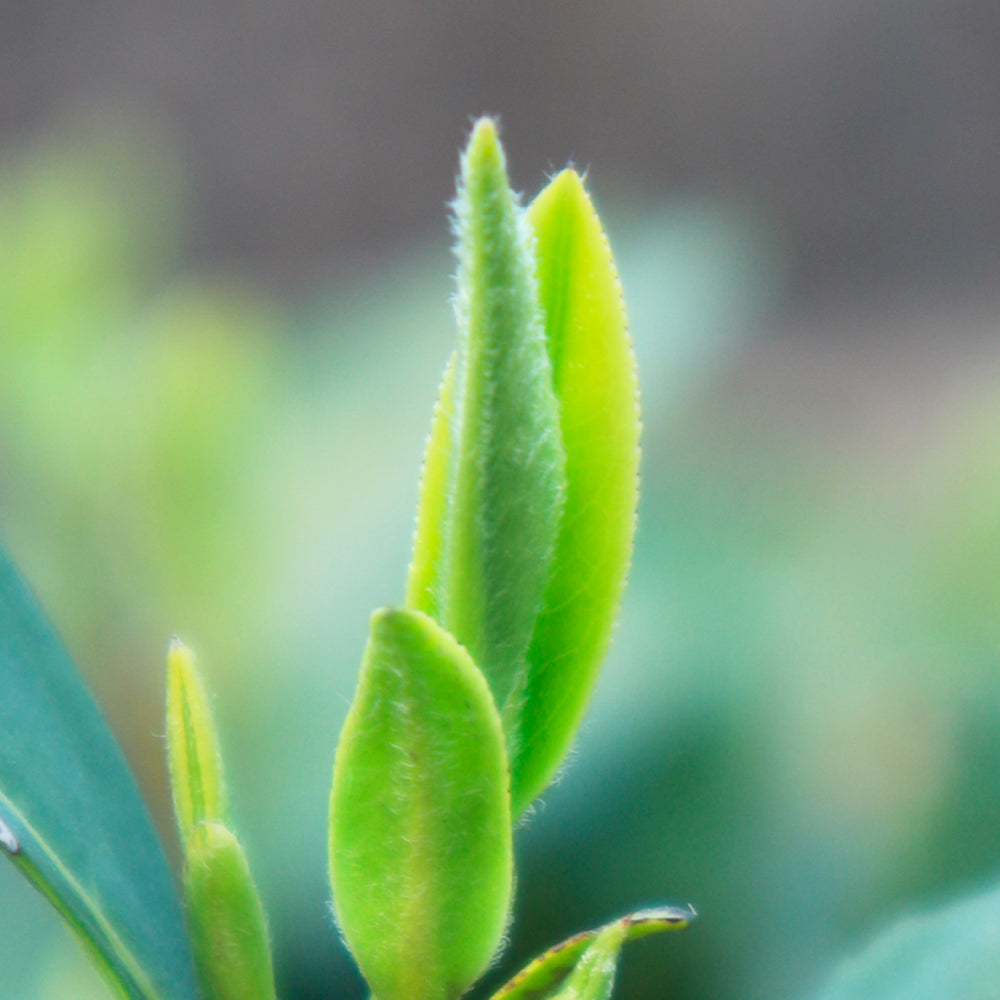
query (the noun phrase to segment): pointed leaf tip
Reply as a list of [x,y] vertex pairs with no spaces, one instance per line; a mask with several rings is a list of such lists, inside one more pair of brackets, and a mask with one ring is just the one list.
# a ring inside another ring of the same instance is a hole
[[490,163],[494,169],[498,168],[503,169],[504,155],[500,139],[498,121],[490,115],[482,115],[475,121],[463,156],[463,167],[470,171],[480,170],[485,163]]
[[166,722],[169,770],[177,823],[182,841],[186,841],[197,824],[206,821],[228,822],[228,808],[218,737],[207,694],[190,649],[175,636],[170,639],[167,657],[167,699]]
[[524,687],[528,648],[549,576],[563,502],[565,474],[558,413],[537,290],[530,230],[510,185],[495,122],[482,118],[474,127],[462,160],[459,188],[455,204],[458,268],[456,304],[458,347],[442,389],[427,451],[407,600],[408,606],[430,614],[466,648],[487,680],[502,718],[517,714]]

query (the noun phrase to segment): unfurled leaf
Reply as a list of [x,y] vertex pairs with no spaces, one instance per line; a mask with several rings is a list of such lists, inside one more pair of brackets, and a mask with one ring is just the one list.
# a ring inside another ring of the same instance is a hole
[[0,854],[17,848],[11,859],[50,901],[74,931],[117,995],[132,1000],[197,1000],[193,964],[173,881],[145,806],[118,747],[74,667],[33,598],[5,555],[0,551],[0,821],[9,836]]
[[501,715],[517,714],[525,679],[527,651],[549,576],[563,502],[565,475],[557,406],[535,280],[530,231],[510,186],[495,123],[486,117],[477,122],[462,160],[459,190],[455,205],[458,266],[456,309],[459,336],[453,376],[446,379],[425,463],[423,491],[407,605],[431,615],[463,644],[486,677]]
[[639,431],[638,385],[620,284],[605,233],[577,172],[565,169],[539,194],[527,212],[534,233],[538,281],[555,393],[559,403],[561,437],[566,457],[566,495],[551,575],[531,642],[525,688],[517,717],[504,721],[515,729],[511,745],[513,814],[517,816],[546,785],[566,755],[585,710],[610,639],[631,556],[638,493]]
[[594,967],[600,964],[599,957],[607,953],[609,941],[613,943],[615,960],[623,942],[666,930],[684,929],[694,917],[694,910],[671,907],[658,907],[629,914],[604,927],[579,933],[553,947],[531,962],[496,993],[491,1000],[540,1000],[545,997],[556,996],[558,991],[567,986],[588,953],[604,935],[603,942],[584,967],[576,981],[580,983],[597,974]]
[[815,995],[815,1000],[995,1000],[1000,994],[1000,889],[995,889],[929,913],[903,918],[885,932],[855,958],[843,964],[826,987]]
[[221,823],[201,822],[194,827],[186,844],[184,881],[192,943],[206,1000],[274,1000],[275,995],[271,957],[265,916],[242,848],[234,834]]
[[374,615],[358,688],[338,746],[331,799],[330,862],[334,902],[340,927],[377,1000],[455,1000],[484,969],[500,942],[507,918],[512,885],[512,856],[507,765],[501,725],[486,682],[460,644],[429,617],[416,611],[383,610]]
[[197,824],[205,821],[226,822],[228,809],[222,771],[222,764],[217,733],[203,682],[195,667],[192,652],[176,638],[171,641],[167,658],[167,678],[166,719],[168,759],[175,813],[182,842],[186,841]]

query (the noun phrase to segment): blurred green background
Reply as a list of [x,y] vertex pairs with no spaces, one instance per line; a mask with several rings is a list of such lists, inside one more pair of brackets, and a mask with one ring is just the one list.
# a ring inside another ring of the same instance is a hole
[[[269,909],[284,1000],[360,999],[365,991],[337,937],[327,904],[324,825],[334,744],[351,696],[371,609],[402,598],[423,441],[453,330],[446,204],[468,115],[501,112],[516,182],[530,197],[568,156],[587,166],[625,283],[644,395],[643,496],[634,569],[615,642],[573,759],[518,835],[518,908],[507,951],[478,994],[560,937],[651,901],[694,903],[702,918],[685,934],[639,942],[625,953],[619,997],[802,997],[893,915],[1000,881],[1000,342],[997,338],[1000,100],[988,72],[1000,50],[1000,14],[985,2],[894,11],[834,1],[793,11],[773,0],[685,7],[640,2],[603,12],[566,5],[301,3],[172,5],[16,8],[0,41],[6,104],[0,116],[0,536],[42,598],[125,746],[168,845],[173,843],[163,760],[163,656],[171,632],[193,645],[217,698],[237,816]],[[26,1000],[107,999],[47,904],[0,865],[0,995]]]

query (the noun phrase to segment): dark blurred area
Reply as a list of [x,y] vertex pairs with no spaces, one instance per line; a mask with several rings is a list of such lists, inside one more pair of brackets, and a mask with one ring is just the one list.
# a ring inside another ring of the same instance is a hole
[[247,267],[268,284],[300,286],[333,266],[372,260],[386,248],[440,229],[440,206],[450,197],[455,147],[471,114],[501,113],[517,184],[531,189],[537,182],[537,165],[595,164],[602,187],[656,199],[671,191],[738,199],[761,213],[783,236],[794,264],[795,289],[805,291],[911,277],[982,277],[998,264],[996,233],[1000,219],[1000,94],[996,66],[1000,34],[1000,8],[986,0],[881,4],[835,0],[807,4],[765,0],[617,4],[346,2],[73,3],[54,1],[41,5],[5,4],[0,41],[0,135],[8,146],[92,107],[125,111],[165,131],[185,164],[195,207],[189,235],[195,261]]
[[[514,182],[529,198],[567,160],[586,168],[622,273],[644,394],[643,497],[634,571],[607,667],[567,771],[519,833],[519,904],[509,946],[476,997],[559,938],[650,902],[694,903],[702,917],[684,934],[640,941],[625,951],[618,997],[807,998],[837,963],[893,916],[1000,880],[1000,7],[990,3],[713,0],[667,4],[161,3],[0,3],[0,536],[44,601],[122,741],[168,845],[173,843],[163,761],[163,652],[172,632],[194,646],[217,698],[238,822],[269,909],[284,1000],[353,1000],[365,994],[328,913],[325,855],[326,805],[335,740],[350,700],[371,609],[401,600],[424,435],[453,332],[446,207],[471,116],[499,113]],[[9,866],[0,866],[0,995],[27,1000],[108,1000],[68,933]]]

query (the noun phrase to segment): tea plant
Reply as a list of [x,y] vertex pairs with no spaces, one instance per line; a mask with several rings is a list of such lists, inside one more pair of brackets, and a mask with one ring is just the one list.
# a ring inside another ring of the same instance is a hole
[[[462,159],[456,208],[458,344],[444,376],[425,457],[413,552],[403,607],[374,612],[358,688],[337,748],[330,805],[330,878],[337,923],[377,1000],[456,1000],[495,959],[511,917],[514,827],[561,766],[583,714],[610,637],[630,558],[637,494],[639,416],[635,373],[617,274],[599,221],[576,171],[560,172],[525,211],[510,188],[495,122],[477,121]],[[171,784],[184,862],[183,907],[129,769],[78,675],[12,564],[0,555],[0,847],[62,914],[118,997],[142,1000],[273,1000],[275,993],[266,921],[242,846],[231,825],[218,738],[191,652],[174,640],[168,654],[167,734]],[[604,1000],[611,994],[620,948],[630,938],[687,925],[692,911],[663,907],[633,913],[553,947],[503,986],[494,999]]]

